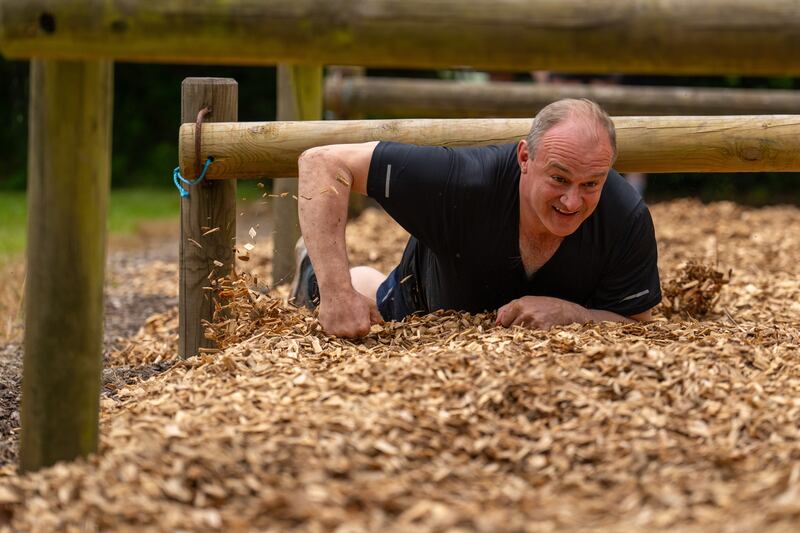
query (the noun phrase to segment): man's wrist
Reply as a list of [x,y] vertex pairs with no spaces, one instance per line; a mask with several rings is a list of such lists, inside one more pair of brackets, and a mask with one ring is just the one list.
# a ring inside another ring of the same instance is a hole
[[[349,271],[349,267],[346,262],[340,265],[331,265],[329,260],[325,269],[319,268],[316,273],[320,293],[332,296],[337,296],[346,294],[354,290],[352,284]],[[325,264],[325,261],[320,262]]]
[[349,279],[336,282],[329,282],[324,285],[318,281],[320,290],[320,296],[322,297],[334,299],[346,298],[352,295],[355,291]]
[[565,308],[564,317],[566,319],[566,323],[579,323],[584,324],[593,321],[593,318],[591,310],[573,302],[563,300]]

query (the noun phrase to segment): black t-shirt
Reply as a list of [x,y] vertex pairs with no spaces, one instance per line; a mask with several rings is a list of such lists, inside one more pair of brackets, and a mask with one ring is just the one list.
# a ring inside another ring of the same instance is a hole
[[406,299],[419,311],[428,312],[440,309],[451,309],[475,312],[495,310],[514,299],[527,295],[553,296],[593,309],[601,309],[628,316],[648,310],[660,302],[661,294],[657,264],[657,247],[650,213],[638,193],[614,170],[609,173],[596,209],[574,233],[564,238],[554,255],[529,279],[525,272],[519,249],[519,189],[520,171],[516,158],[516,145],[463,148],[432,147],[380,142],[373,152],[366,190],[411,236],[398,268],[401,279],[417,282],[402,285]]

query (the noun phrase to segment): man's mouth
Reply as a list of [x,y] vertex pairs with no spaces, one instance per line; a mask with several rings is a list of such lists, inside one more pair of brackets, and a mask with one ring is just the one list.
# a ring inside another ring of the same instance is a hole
[[576,215],[579,211],[580,210],[572,211],[568,211],[560,208],[556,206],[552,206],[555,211],[560,214],[566,216],[571,216]]

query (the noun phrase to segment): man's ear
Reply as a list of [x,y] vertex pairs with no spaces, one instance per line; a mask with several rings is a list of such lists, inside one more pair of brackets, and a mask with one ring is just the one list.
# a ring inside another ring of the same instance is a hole
[[520,167],[522,173],[525,173],[527,169],[527,164],[530,158],[527,140],[523,139],[518,142],[517,149],[517,160]]

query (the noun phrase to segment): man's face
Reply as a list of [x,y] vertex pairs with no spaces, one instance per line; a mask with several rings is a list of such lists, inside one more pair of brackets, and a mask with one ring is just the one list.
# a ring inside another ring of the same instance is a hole
[[518,161],[521,167],[520,196],[521,222],[525,228],[535,233],[564,237],[576,231],[582,222],[592,214],[598,204],[601,192],[612,162],[613,152],[606,132],[585,120],[569,118],[548,130],[540,139],[533,159],[530,159],[526,140],[520,141],[517,151]]

